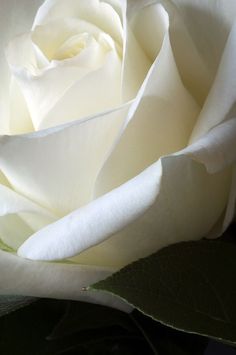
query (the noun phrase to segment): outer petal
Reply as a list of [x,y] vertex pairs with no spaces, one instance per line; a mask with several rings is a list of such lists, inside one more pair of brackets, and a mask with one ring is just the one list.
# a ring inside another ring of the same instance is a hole
[[[208,234],[224,212],[227,204],[231,176],[230,171],[225,171],[211,175],[207,173],[205,168],[202,164],[195,162],[190,158],[181,155],[162,158],[162,169],[160,164],[155,164],[147,169],[137,177],[74,213],[40,231],[25,242],[18,251],[21,256],[36,259],[51,259],[69,256],[76,251],[81,251],[98,243],[100,244],[81,253],[75,260],[79,263],[86,263],[98,265],[109,265],[120,267],[134,260],[147,255],[162,247],[175,242],[192,239],[198,239]],[[68,234],[65,239],[65,230]]]
[[214,82],[201,113],[192,133],[191,142],[195,141],[215,126],[226,120],[236,116],[236,83],[235,79],[236,73],[236,22],[235,22],[228,39],[217,74]]
[[191,36],[200,54],[204,60],[211,75],[212,80],[213,80],[219,64],[223,50],[236,15],[236,2],[232,0],[172,0],[179,8]]
[[0,294],[8,295],[12,294],[63,299],[70,299],[98,303],[106,305],[126,311],[130,311],[131,307],[115,297],[104,293],[88,292],[82,291],[82,288],[91,284],[110,275],[115,270],[109,269],[92,267],[88,266],[81,266],[70,263],[61,264],[59,263],[44,263],[28,261],[6,252],[0,251],[0,269],[1,267],[0,282],[1,287]]
[[0,198],[1,202],[0,211],[0,237],[3,242],[9,246],[16,250],[33,232],[56,220],[56,216],[54,216],[48,211],[22,196],[18,194],[10,188],[4,185],[0,185]]
[[180,9],[179,9],[170,2],[164,2],[165,7],[169,15],[169,24],[170,39],[172,48],[176,63],[184,85],[200,105],[202,106],[208,94],[211,85],[212,79],[206,64],[198,50],[184,21],[183,15]]
[[[35,260],[46,260],[61,259],[72,256],[85,250],[92,246],[101,242],[117,231],[124,227],[142,214],[154,201],[158,192],[159,188],[161,173],[161,165],[157,163],[135,178],[127,183],[76,211],[75,211],[31,236],[18,250],[18,255]],[[96,254],[94,259],[89,262],[95,265],[97,261]],[[99,260],[106,265],[106,257]],[[113,261],[116,266],[118,256]]]
[[232,175],[228,202],[225,214],[219,222],[212,234],[213,237],[221,235],[226,229],[231,222],[235,215],[236,209],[236,137],[236,118],[231,118],[231,119],[213,128],[208,134],[204,136],[196,142],[177,154],[186,154],[195,159],[204,163],[209,173],[215,173],[228,166],[232,166]]
[[0,138],[0,168],[7,178],[13,188],[19,193],[34,201],[59,216],[61,216],[89,202],[92,197],[93,188],[95,179],[121,127],[126,116],[129,105],[129,103],[118,109],[93,117],[89,119],[30,134],[17,136],[4,136]]
[[5,46],[7,45],[8,41],[18,34],[23,32],[27,30],[31,27],[37,8],[42,4],[43,0],[24,0],[16,2],[14,1],[5,1],[1,1],[0,26],[1,33],[0,40],[0,75],[1,79],[0,90],[0,133],[4,133],[9,131],[9,100],[10,80],[10,76],[7,64],[4,53]]
[[223,169],[224,168],[233,164],[236,162],[236,117],[230,119],[215,127],[211,130],[204,136],[181,152],[176,153],[179,154],[186,154],[186,153],[199,161],[203,162],[206,166],[209,173],[213,174]]

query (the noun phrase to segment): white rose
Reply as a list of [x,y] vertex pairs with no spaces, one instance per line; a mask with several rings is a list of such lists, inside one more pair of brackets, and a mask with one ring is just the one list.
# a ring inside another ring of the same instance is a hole
[[[157,1],[81,0],[48,0],[39,8],[30,32],[29,27],[41,0],[22,0],[17,3],[1,1],[0,25],[1,29],[0,49],[5,49],[6,59],[1,53],[0,64],[1,81],[0,94],[1,135],[0,144],[0,235],[1,239],[0,264],[1,269],[0,280],[1,294],[15,294],[76,299],[83,299],[81,288],[94,282],[136,259],[146,256],[171,243],[186,240],[194,240],[207,236],[219,236],[228,226],[234,215],[236,188],[235,162],[236,158],[235,78],[236,72],[236,27],[232,25],[236,12],[236,1],[177,0],[161,4]],[[99,302],[115,302],[102,295]]]

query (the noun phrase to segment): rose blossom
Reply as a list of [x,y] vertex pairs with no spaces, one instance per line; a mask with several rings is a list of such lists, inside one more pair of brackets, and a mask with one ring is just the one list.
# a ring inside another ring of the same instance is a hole
[[[78,299],[84,298],[80,288],[100,279],[132,261],[150,254],[162,247],[174,242],[219,236],[228,226],[234,215],[235,197],[236,121],[235,116],[236,28],[233,24],[236,8],[235,1],[211,1],[159,1],[79,0],[46,0],[38,10],[35,19],[33,15],[41,2],[25,0],[13,5],[10,1],[1,3],[1,50],[5,49],[5,57],[1,56],[0,68],[2,80],[0,91],[1,136],[0,147],[1,208],[0,231],[2,249],[0,258],[1,268],[0,284],[2,294],[17,294]],[[29,24],[34,19],[32,29]],[[99,302],[109,302],[104,298]]]

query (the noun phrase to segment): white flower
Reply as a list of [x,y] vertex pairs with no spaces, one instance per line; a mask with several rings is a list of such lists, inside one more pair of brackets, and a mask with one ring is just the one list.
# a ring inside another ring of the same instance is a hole
[[[234,215],[236,189],[235,163],[236,159],[235,77],[236,73],[236,27],[232,24],[236,13],[236,1],[169,1],[105,0],[48,0],[39,8],[30,32],[30,24],[41,1],[23,0],[13,6],[11,1],[1,3],[1,52],[5,47],[6,59],[1,53],[0,64],[1,81],[0,92],[0,199],[0,233],[2,248],[14,251],[0,251],[0,285],[2,294],[18,294],[77,299],[82,299],[81,287],[100,279],[132,261],[152,253],[162,247],[178,241],[199,239],[205,236],[219,236],[228,226]],[[114,302],[101,295],[99,302]]]

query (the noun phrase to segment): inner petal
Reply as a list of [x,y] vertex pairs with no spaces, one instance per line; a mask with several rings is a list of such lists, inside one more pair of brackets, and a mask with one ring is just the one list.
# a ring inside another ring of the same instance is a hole
[[73,17],[81,19],[97,26],[101,30],[109,34],[117,41],[121,44],[123,35],[121,20],[118,14],[111,4],[107,3],[103,1],[93,0],[82,0],[78,1],[70,0],[59,0],[55,1],[51,0],[48,0],[40,7],[37,14],[35,19],[33,28],[39,25],[44,25],[49,23],[55,20],[60,20],[69,17]]
[[85,48],[92,42],[90,41],[94,41],[93,37],[90,34],[86,33],[81,33],[83,34],[78,34],[73,36],[68,39],[58,48],[54,54],[53,59],[59,60],[63,60],[69,58],[71,58],[79,54]]
[[166,35],[162,48],[156,60],[150,70],[136,98],[136,102],[131,109],[131,116],[126,128],[121,134],[120,138],[117,142],[100,172],[97,179],[95,189],[95,196],[99,196],[111,190],[127,181],[138,174],[147,167],[156,161],[162,156],[169,154],[184,148],[187,144],[190,135],[199,113],[199,107],[184,87],[181,81],[174,59],[168,35]]
[[158,4],[153,5],[145,7],[138,12],[131,21],[131,26],[136,37],[149,59],[153,62],[161,48],[164,36],[168,29],[169,25],[169,18],[167,13],[164,9],[162,5]]
[[98,27],[86,21],[71,17],[56,20],[42,26],[36,26],[31,35],[33,42],[39,47],[49,60],[52,60],[55,56],[55,52],[69,40],[73,37],[80,34],[84,33],[88,33],[92,36],[96,38],[101,31]]

